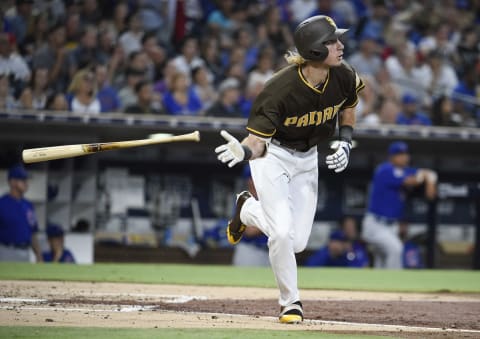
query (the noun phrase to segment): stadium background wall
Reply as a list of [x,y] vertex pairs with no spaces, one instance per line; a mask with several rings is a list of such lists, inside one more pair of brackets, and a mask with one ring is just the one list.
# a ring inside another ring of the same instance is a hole
[[[226,217],[228,210],[221,216],[211,205],[210,193],[213,181],[219,181],[235,190],[242,173],[241,166],[230,170],[218,163],[213,149],[223,142],[217,131],[224,128],[238,137],[246,136],[244,119],[196,117],[145,116],[118,114],[105,114],[97,116],[73,116],[69,113],[20,111],[22,112],[0,112],[0,168],[5,168],[21,160],[21,151],[26,148],[82,143],[103,142],[146,138],[149,134],[162,132],[176,134],[182,134],[197,130],[201,131],[201,142],[150,146],[91,155],[69,163],[69,167],[76,168],[89,164],[90,174],[97,177],[102,170],[112,167],[127,167],[130,172],[148,177],[173,174],[189,177],[192,184],[192,195],[197,198],[202,218]],[[480,129],[386,125],[356,128],[355,138],[357,145],[353,152],[347,175],[331,173],[324,168],[320,168],[320,192],[316,220],[325,221],[335,221],[345,214],[361,217],[368,197],[368,189],[373,170],[378,163],[385,160],[387,144],[394,140],[405,140],[410,146],[413,166],[435,168],[438,172],[442,195],[436,207],[436,222],[441,228],[444,224],[461,226],[475,225],[476,215],[475,211],[477,186],[480,181]],[[428,223],[428,204],[419,197],[412,196],[409,200],[407,218],[410,223]],[[53,169],[64,166],[65,161],[58,160],[47,163],[31,164],[27,168],[31,170]],[[179,212],[181,217],[191,217],[191,208],[185,208]],[[318,151],[322,159],[329,150],[324,147]],[[456,194],[456,188],[466,188],[467,194]]]

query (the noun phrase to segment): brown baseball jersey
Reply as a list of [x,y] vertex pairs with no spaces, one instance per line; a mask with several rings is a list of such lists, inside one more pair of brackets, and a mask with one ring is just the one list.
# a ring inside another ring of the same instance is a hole
[[356,106],[358,99],[358,93],[364,86],[363,82],[355,71],[345,62],[339,66],[330,68],[324,83],[317,88],[310,85],[303,75],[298,65],[290,65],[279,71],[265,84],[265,88],[256,99],[252,107],[246,128],[250,133],[264,138],[271,137],[288,147],[304,152],[321,141],[329,138],[333,135],[336,128],[337,117],[343,109]]

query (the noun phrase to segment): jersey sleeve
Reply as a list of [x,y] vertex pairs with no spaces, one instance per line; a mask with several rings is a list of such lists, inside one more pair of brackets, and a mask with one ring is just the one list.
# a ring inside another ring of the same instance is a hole
[[251,110],[246,129],[251,133],[259,137],[268,138],[273,136],[276,132],[279,120],[279,114],[280,110],[278,102],[274,99],[275,96],[264,90],[257,98],[254,103]]
[[416,171],[413,168],[399,169],[392,167],[388,167],[383,170],[380,174],[379,179],[383,181],[387,186],[394,187],[398,187],[402,186],[406,178],[412,175],[415,175]]
[[358,94],[365,86],[365,85],[361,78],[356,71],[352,68],[350,68],[353,77],[353,81],[351,81],[351,85],[348,92],[347,99],[342,107],[343,109],[348,108],[354,107],[357,105],[358,101]]

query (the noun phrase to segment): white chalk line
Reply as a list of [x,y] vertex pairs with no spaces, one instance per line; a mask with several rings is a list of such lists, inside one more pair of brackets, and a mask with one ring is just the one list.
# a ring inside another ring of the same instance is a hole
[[47,302],[47,299],[29,298],[22,298],[4,297],[0,297],[0,303],[40,303]]
[[[203,296],[176,295],[175,295],[156,295],[153,297],[160,299],[159,301],[166,303],[184,303],[195,300],[207,300],[207,297]],[[116,293],[92,293],[92,294],[76,296],[75,297],[69,296],[69,299],[76,298],[82,298],[95,296],[96,297],[108,296],[125,297],[131,297],[146,298],[151,299],[153,295],[145,294],[124,294],[124,295]],[[0,298],[0,303],[38,303],[47,302],[47,299],[27,298],[1,297]]]
[[[397,331],[420,332],[463,333],[480,334],[480,330],[460,329],[447,328],[427,327],[400,325],[351,322],[307,319],[302,323],[307,324],[316,325],[345,326],[362,328],[369,327],[373,329],[369,331]],[[159,308],[155,305],[145,305],[143,306],[135,305],[133,306],[116,306],[111,309],[89,308],[66,308],[44,307],[12,306],[0,306],[0,310],[16,310],[51,311],[60,311],[83,312],[87,313],[94,312],[102,313],[111,312],[130,312],[151,311]],[[164,313],[179,313],[197,315],[199,314],[208,316],[242,318],[250,318],[253,316],[247,315],[225,313],[203,312],[178,311],[159,310]],[[267,316],[257,317],[267,321],[279,321],[276,317]]]
[[[83,312],[96,312],[100,313],[105,312],[126,312],[149,311],[159,307],[155,305],[147,305],[141,306],[137,305],[131,306],[123,306],[115,306],[110,309],[81,308],[66,308],[60,307],[62,308],[52,307],[39,307],[17,306],[0,306],[0,310],[22,310],[45,311],[60,311]],[[102,303],[98,305],[103,305]]]

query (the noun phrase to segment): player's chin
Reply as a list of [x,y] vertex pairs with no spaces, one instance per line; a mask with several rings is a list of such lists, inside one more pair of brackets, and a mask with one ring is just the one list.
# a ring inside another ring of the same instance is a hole
[[329,63],[328,63],[330,67],[334,67],[339,66],[342,64],[343,60],[343,56],[339,56],[335,58],[333,58],[331,59]]

